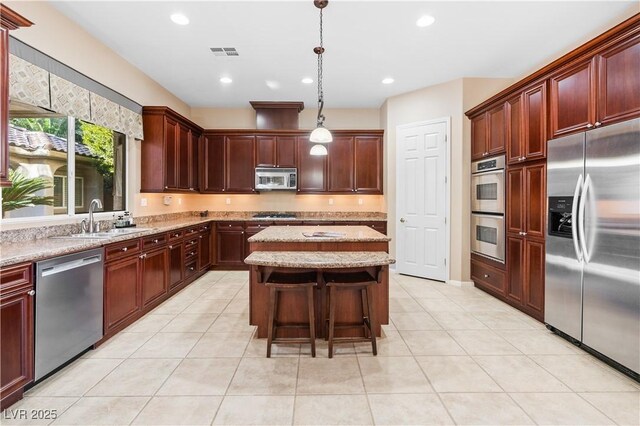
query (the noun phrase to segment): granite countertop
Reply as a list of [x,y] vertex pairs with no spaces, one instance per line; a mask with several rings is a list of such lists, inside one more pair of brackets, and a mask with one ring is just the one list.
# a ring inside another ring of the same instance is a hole
[[[324,226],[320,228],[313,226],[272,226],[256,234],[248,239],[249,242],[389,242],[391,239],[385,235],[366,226],[336,226]],[[338,237],[307,237],[302,234],[304,233],[320,232],[335,232],[345,234]]]
[[352,268],[378,266],[394,264],[396,260],[389,257],[388,253],[384,252],[353,252],[349,251],[341,252],[325,252],[311,251],[307,252],[295,251],[255,251],[245,259],[245,263],[252,265],[272,267],[293,268]]
[[193,217],[183,219],[155,222],[141,225],[136,231],[108,238],[84,239],[69,239],[52,237],[14,243],[0,244],[0,267],[26,262],[36,261],[48,258],[91,249],[118,242],[190,226],[210,222],[211,218],[204,218]]

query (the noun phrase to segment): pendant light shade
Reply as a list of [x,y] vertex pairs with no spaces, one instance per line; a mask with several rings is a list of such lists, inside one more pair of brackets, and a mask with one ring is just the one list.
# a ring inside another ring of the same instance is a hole
[[325,156],[328,154],[327,150],[325,146],[321,144],[315,144],[317,145],[313,145],[310,151],[310,155],[317,156]]
[[332,135],[330,131],[322,126],[320,126],[313,130],[309,138],[310,142],[315,143],[329,143],[333,141]]

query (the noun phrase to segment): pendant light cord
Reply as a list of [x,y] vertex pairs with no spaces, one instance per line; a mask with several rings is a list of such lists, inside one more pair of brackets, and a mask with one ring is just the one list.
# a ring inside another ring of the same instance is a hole
[[323,30],[323,10],[321,7],[320,12],[320,48],[317,59],[318,63],[318,106],[317,125],[318,127],[322,126],[325,118],[322,113],[324,104],[323,93]]

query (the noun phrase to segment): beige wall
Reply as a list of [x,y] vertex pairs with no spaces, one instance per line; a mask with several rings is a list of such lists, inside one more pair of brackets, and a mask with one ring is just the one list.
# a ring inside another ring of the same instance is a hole
[[[472,106],[491,96],[511,83],[513,79],[459,79],[389,98],[381,108],[382,125],[385,130],[385,155],[386,161],[385,196],[388,215],[388,231],[393,240],[396,241],[396,226],[398,222],[396,215],[396,126],[404,124],[446,118],[450,118],[450,163],[449,167],[450,185],[450,280],[461,281],[469,281],[469,199],[470,133],[465,130],[469,127],[469,120],[463,115],[468,103]],[[392,243],[391,252],[395,255],[395,245]]]

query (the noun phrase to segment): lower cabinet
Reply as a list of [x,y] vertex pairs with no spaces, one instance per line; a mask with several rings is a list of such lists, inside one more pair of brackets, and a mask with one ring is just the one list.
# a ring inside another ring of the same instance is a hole
[[183,242],[174,242],[168,245],[169,280],[169,289],[172,289],[183,282],[184,276],[184,246]]
[[472,280],[491,292],[497,293],[500,295],[504,295],[506,286],[506,280],[504,271],[493,267],[489,265],[472,259],[471,262],[471,276]]
[[164,295],[168,292],[168,276],[169,274],[168,249],[164,247],[141,255],[142,269],[141,273],[142,289],[142,303],[145,307]]
[[105,334],[116,328],[128,319],[136,315],[142,309],[141,272],[142,265],[138,253],[136,253],[120,260],[109,263],[105,266],[105,270],[104,285],[105,289],[104,312],[104,330]]
[[540,321],[544,320],[544,285],[545,263],[545,242],[540,240],[511,236],[507,236],[507,256],[509,260],[507,293],[506,297],[518,307]]
[[4,268],[0,270],[0,381],[0,409],[4,409],[22,397],[24,386],[28,384],[33,380],[34,363],[33,355],[34,347],[34,298],[32,276],[32,264],[28,263]]
[[217,222],[216,261],[216,265],[220,267],[230,266],[235,267],[240,266],[244,266],[244,256],[246,240],[244,226],[244,222]]
[[199,236],[200,240],[199,249],[199,270],[202,271],[208,270],[212,263],[211,254],[212,256],[211,243],[211,231],[206,231]]

